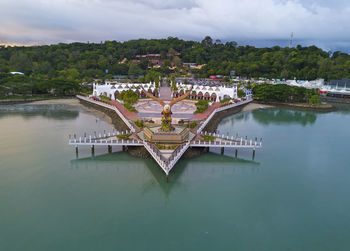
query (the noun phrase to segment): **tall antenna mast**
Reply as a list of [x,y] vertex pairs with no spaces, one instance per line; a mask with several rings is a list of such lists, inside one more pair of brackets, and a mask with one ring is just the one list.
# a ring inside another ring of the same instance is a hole
[[292,31],[289,44],[289,48],[292,48],[293,44],[293,35],[294,35]]

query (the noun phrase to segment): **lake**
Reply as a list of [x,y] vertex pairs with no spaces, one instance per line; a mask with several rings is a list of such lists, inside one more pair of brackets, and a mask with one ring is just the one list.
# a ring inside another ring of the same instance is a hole
[[95,156],[91,158],[90,149],[81,147],[77,159],[73,147],[68,145],[69,134],[90,134],[113,130],[108,117],[89,108],[84,107],[74,100],[58,100],[0,107],[0,250],[210,250],[350,250],[350,171],[349,159],[350,139],[350,107],[344,106],[332,113],[321,113],[276,109],[256,110],[233,115],[224,119],[218,127],[219,133],[246,137],[263,139],[263,148],[257,150],[254,161],[250,150],[239,150],[237,159],[234,158],[234,150],[229,150],[222,156],[219,149],[193,159],[180,160],[168,177],[170,183],[166,183],[164,173],[154,160],[134,158],[115,146],[109,155],[106,147],[95,147]]

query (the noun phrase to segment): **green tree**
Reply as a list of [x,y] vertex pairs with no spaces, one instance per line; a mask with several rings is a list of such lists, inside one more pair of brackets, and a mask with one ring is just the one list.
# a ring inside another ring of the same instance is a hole
[[135,76],[133,77],[138,76],[143,74],[143,73],[142,69],[136,64],[135,63],[131,63],[129,67],[128,74],[130,76]]
[[309,104],[316,105],[320,104],[319,95],[312,95],[310,99],[309,100]]
[[247,96],[246,95],[244,91],[245,90],[239,89],[237,91],[237,96],[240,98]]

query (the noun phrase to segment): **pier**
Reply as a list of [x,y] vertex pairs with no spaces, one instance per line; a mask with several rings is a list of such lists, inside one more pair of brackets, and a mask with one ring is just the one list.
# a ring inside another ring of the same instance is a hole
[[[69,145],[75,146],[77,155],[79,146],[90,146],[93,155],[95,146],[106,146],[110,154],[112,151],[112,146],[122,146],[124,150],[129,146],[143,146],[166,174],[166,180],[170,172],[185,152],[190,148],[194,148],[198,147],[207,149],[212,148],[221,148],[221,154],[224,154],[225,148],[235,149],[235,158],[238,154],[238,149],[247,149],[252,151],[252,157],[254,160],[256,149],[262,148],[262,140],[241,138],[214,133],[205,132],[203,131],[215,114],[225,110],[244,105],[252,101],[250,98],[243,101],[214,109],[206,119],[201,121],[197,127],[197,129],[191,131],[192,136],[183,142],[176,145],[176,148],[170,151],[165,151],[158,148],[155,144],[140,136],[140,130],[129,119],[125,117],[123,113],[119,111],[117,107],[85,97],[76,96],[81,100],[95,104],[111,110],[115,111],[129,129],[129,130],[121,132],[105,133],[106,132],[87,136],[85,133],[83,137],[74,135],[73,139],[70,135]],[[121,139],[121,137],[127,135],[128,135],[128,139]]]

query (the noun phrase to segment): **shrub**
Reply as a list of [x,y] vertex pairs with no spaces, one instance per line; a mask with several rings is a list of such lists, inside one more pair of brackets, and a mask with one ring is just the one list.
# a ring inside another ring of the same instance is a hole
[[199,124],[195,121],[191,121],[193,122],[190,122],[189,126],[192,130],[193,129]]
[[135,123],[137,127],[142,128],[144,127],[144,121],[142,120],[137,120],[133,122]]
[[222,103],[226,103],[231,101],[231,98],[228,97],[223,99],[219,102]]
[[246,95],[244,91],[245,90],[239,89],[237,91],[237,96],[240,98],[247,96]]
[[126,90],[128,91],[123,91],[118,95],[118,99],[123,101],[123,102],[131,105],[137,103],[138,99],[138,96],[134,91],[130,90]]
[[102,95],[100,95],[101,100],[104,101],[106,101],[109,100],[107,101],[111,100],[109,97]]
[[137,111],[132,105],[128,103],[124,103],[124,107],[131,112],[137,112]]
[[310,99],[309,100],[309,104],[314,105],[320,104],[319,95],[312,95]]
[[209,102],[206,100],[200,100],[195,104],[197,108],[195,112],[196,113],[202,113],[206,110],[207,110],[209,106]]

